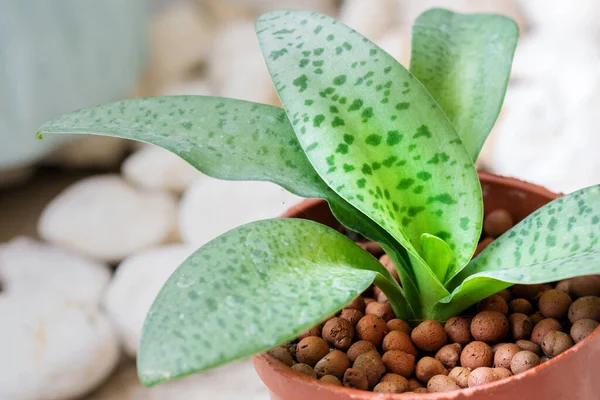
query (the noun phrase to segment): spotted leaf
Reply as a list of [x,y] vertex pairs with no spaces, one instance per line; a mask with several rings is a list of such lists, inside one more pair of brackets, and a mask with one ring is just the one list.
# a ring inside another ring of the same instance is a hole
[[450,282],[451,294],[438,305],[435,315],[442,319],[455,315],[474,303],[515,283],[526,284],[544,283],[589,274],[600,274],[600,184],[562,197],[536,211],[489,245],[458,274]]
[[[328,201],[334,214],[343,225],[385,245],[390,252],[397,252],[398,244],[386,231],[339,196],[320,178],[305,155],[283,110],[276,107],[238,100],[199,96],[170,96],[121,101],[80,110],[60,116],[44,124],[40,129],[40,133],[84,133],[119,137],[147,142],[164,148],[181,157],[203,173],[216,178],[230,180],[265,180],[273,182],[300,196],[322,198]],[[411,303],[417,309],[419,302],[412,276],[403,270],[401,274]]]
[[[473,162],[447,118],[425,88],[405,69],[390,56],[356,32],[336,21],[321,14],[298,11],[274,11],[261,16],[257,22],[257,30],[263,53],[276,88],[299,140],[312,164],[325,182],[343,198],[383,227],[415,257],[422,262],[421,235],[426,232],[440,237],[451,247],[459,264],[465,265],[471,257],[480,234],[482,215],[481,190]],[[275,59],[268,57],[272,52],[286,48],[285,54]],[[318,67],[301,66],[304,59],[319,63]],[[287,35],[277,34],[283,29],[294,31]]]
[[254,222],[235,229],[213,240],[195,252],[173,273],[159,293],[150,310],[143,329],[138,358],[138,370],[142,382],[147,385],[205,370],[264,351],[294,339],[303,331],[330,316],[359,295],[374,282],[394,301],[396,313],[403,314],[405,304],[397,285],[383,266],[367,252],[337,231],[314,222],[298,219],[274,219]]
[[473,160],[476,159],[499,114],[507,87],[514,53],[519,35],[518,28],[514,21],[504,16],[483,14],[464,15],[441,9],[433,9],[425,12],[418,18],[413,26],[410,71],[428,90],[444,111],[454,126]]

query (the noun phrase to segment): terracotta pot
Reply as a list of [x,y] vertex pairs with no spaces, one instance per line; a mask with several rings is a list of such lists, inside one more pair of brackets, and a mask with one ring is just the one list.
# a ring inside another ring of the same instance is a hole
[[[254,358],[254,366],[259,376],[269,389],[273,400],[364,400],[427,399],[512,400],[529,400],[534,399],[555,400],[588,400],[600,398],[600,381],[598,373],[600,369],[600,327],[588,338],[567,351],[535,368],[507,379],[478,387],[445,393],[412,394],[381,394],[325,384],[296,372],[268,355],[259,355]],[[482,185],[486,213],[498,208],[507,208],[518,220],[522,219],[538,208],[560,196],[541,187],[514,179],[501,177],[483,172],[479,174]],[[289,210],[283,217],[303,218],[313,220],[334,227],[340,226],[331,214],[325,201],[310,199],[303,202]]]

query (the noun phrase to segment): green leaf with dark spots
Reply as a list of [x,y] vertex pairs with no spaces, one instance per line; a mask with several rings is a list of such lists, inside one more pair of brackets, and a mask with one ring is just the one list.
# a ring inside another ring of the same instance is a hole
[[537,210],[493,242],[450,281],[449,287],[453,292],[438,307],[436,313],[441,319],[454,315],[480,300],[515,283],[530,284],[550,282],[588,274],[600,274],[600,184],[562,197]]
[[325,319],[353,300],[373,283],[378,284],[397,307],[395,311],[400,314],[407,312],[398,286],[384,267],[368,253],[337,231],[314,222],[298,219],[273,219],[251,223],[228,232],[205,245],[188,258],[170,277],[159,293],[150,310],[143,329],[138,358],[138,372],[143,384],[152,385],[170,379],[202,371],[261,352],[294,339],[303,331]]
[[[277,107],[238,100],[200,96],[168,96],[126,100],[75,111],[58,117],[45,123],[39,130],[42,134],[71,133],[104,135],[136,140],[157,145],[178,155],[200,171],[215,178],[230,180],[250,180],[271,181],[300,196],[320,198],[327,200],[334,214],[342,224],[372,240],[385,243],[392,249],[399,247],[387,232],[335,193],[317,174],[302,150],[284,111]],[[415,307],[420,303],[415,292],[407,293]],[[324,116],[315,115],[315,125],[323,122]],[[410,289],[410,276],[404,275],[405,281]],[[351,144],[353,139],[345,138]]]
[[[435,101],[418,81],[390,56],[353,30],[324,15],[300,11],[273,11],[260,17],[257,22],[257,30],[263,53],[266,57],[274,50],[287,46],[288,52],[276,60],[266,58],[267,65],[287,113],[299,121],[293,127],[303,149],[316,142],[320,143],[307,156],[322,179],[342,197],[384,228],[414,256],[422,261],[421,234],[445,232],[444,240],[452,248],[458,264],[465,265],[474,251],[480,234],[482,215],[481,191],[474,165],[453,127]],[[322,74],[307,73],[298,67],[299,60],[306,57],[303,52],[319,48],[323,57],[331,61],[324,65]],[[295,28],[296,37],[282,39],[275,31]],[[306,86],[300,90],[291,83],[303,75]],[[311,121],[318,115],[324,115],[324,122],[316,127]],[[334,82],[342,73],[347,81],[338,87]],[[427,210],[411,216],[410,210],[425,206]],[[349,105],[345,107],[339,105],[339,98],[349,98]],[[471,221],[466,230],[460,227],[460,219]],[[329,42],[318,39],[332,34],[335,38]],[[341,52],[335,52],[344,43],[350,44]],[[353,143],[348,145],[344,137],[354,137]],[[339,112],[330,114],[330,106],[335,106]],[[355,169],[344,169],[343,164],[354,165]],[[455,177],[451,182],[443,178],[448,175]],[[315,35],[314,31],[319,25],[320,33]],[[311,106],[305,106],[307,100],[312,101]],[[336,119],[345,122],[332,124]],[[381,103],[385,96],[390,101]]]
[[514,53],[519,35],[518,28],[513,20],[499,15],[476,14],[464,15],[441,9],[433,9],[425,12],[418,18],[413,26],[410,71],[428,90],[444,111],[456,129],[473,160],[476,159],[499,114],[504,98],[509,78]]

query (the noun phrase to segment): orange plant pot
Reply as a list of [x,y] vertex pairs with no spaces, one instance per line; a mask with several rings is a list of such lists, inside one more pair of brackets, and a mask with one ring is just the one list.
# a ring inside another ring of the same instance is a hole
[[[560,355],[532,369],[506,379],[477,387],[442,393],[414,394],[383,394],[357,390],[323,383],[300,374],[268,355],[264,354],[254,357],[254,366],[259,376],[271,392],[271,400],[464,400],[530,400],[534,399],[555,400],[589,400],[600,399],[600,327],[586,339]],[[542,187],[510,178],[501,177],[480,171],[479,176],[482,185],[485,213],[501,208],[509,210],[517,220],[521,220],[534,211],[559,196]],[[282,217],[310,219],[334,227],[340,226],[323,200],[310,199],[302,202],[285,213]]]

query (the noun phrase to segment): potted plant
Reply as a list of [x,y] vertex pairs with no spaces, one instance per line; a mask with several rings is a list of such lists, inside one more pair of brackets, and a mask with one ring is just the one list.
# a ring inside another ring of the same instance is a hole
[[[512,20],[494,15],[461,15],[436,8],[421,15],[414,26],[411,72],[358,33],[325,15],[300,11],[273,11],[258,18],[257,31],[270,73],[285,109],[230,99],[195,96],[159,97],[124,101],[76,111],[52,120],[40,128],[40,133],[91,133],[147,141],[172,151],[211,177],[234,180],[270,180],[303,197],[325,199],[336,219],[345,227],[379,244],[389,259],[385,267],[368,252],[337,230],[312,221],[294,218],[264,220],[241,226],[202,246],[179,267],[159,293],[147,317],[139,350],[138,365],[141,382],[149,386],[273,349],[270,355],[256,358],[257,369],[276,399],[372,399],[382,395],[357,388],[385,392],[426,391],[456,390],[428,398],[458,398],[496,395],[493,389],[533,379],[542,345],[547,358],[562,354],[538,370],[559,370],[566,376],[575,363],[568,353],[599,352],[599,334],[591,334],[600,315],[599,297],[585,295],[574,303],[566,291],[539,284],[600,273],[600,185],[553,200],[509,229],[506,213],[497,214],[493,236],[508,230],[471,260],[481,237],[484,199],[474,162],[497,117],[504,96],[518,32]],[[483,177],[488,203],[511,197],[529,207],[512,208],[518,220],[553,196],[532,186],[521,192],[518,185]],[[535,284],[536,296],[544,289],[536,317],[525,315],[539,305],[535,296],[511,305],[511,311],[523,310],[508,322],[507,288],[514,284]],[[576,399],[598,390],[587,369],[576,368],[582,381],[568,386]],[[572,340],[558,320],[568,318],[573,322],[585,320],[572,336],[582,342],[568,351]],[[364,294],[375,284],[380,302],[364,307]],[[495,349],[490,346],[509,337],[529,341]],[[493,351],[506,355],[495,363]],[[320,220],[333,224],[331,216],[322,215]]]

